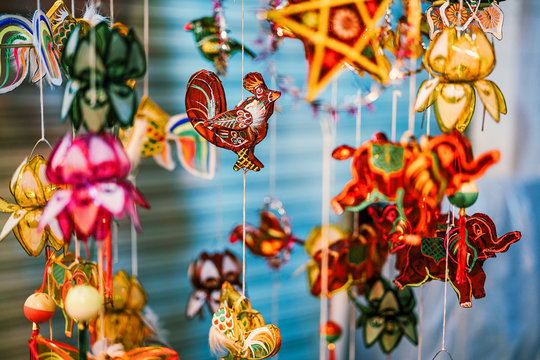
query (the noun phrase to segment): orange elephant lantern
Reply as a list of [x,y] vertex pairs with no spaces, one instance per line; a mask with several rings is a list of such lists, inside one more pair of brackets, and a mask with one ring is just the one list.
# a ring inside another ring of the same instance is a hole
[[351,170],[353,179],[347,183],[341,193],[332,199],[331,204],[335,212],[339,214],[345,210],[359,211],[377,202],[395,203],[399,214],[394,221],[391,239],[396,242],[404,242],[418,246],[422,237],[434,233],[443,197],[455,195],[464,184],[475,180],[483,175],[488,168],[499,160],[501,154],[495,149],[474,159],[470,143],[464,136],[456,131],[450,134],[422,138],[419,144],[413,137],[411,140],[403,139],[401,143],[390,142],[383,133],[377,133],[374,138],[356,149],[345,145],[339,146],[332,154],[335,159],[344,160],[353,157]]

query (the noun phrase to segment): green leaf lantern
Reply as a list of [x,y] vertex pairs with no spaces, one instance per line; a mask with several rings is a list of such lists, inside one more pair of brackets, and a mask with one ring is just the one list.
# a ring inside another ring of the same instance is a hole
[[97,133],[107,127],[119,126],[123,128],[132,126],[133,118],[137,108],[137,99],[136,92],[130,84],[134,79],[142,77],[146,71],[146,59],[144,49],[131,29],[125,36],[119,28],[110,28],[107,22],[101,22],[83,36],[79,36],[81,29],[78,25],[71,35],[65,47],[62,57],[62,63],[68,74],[69,80],[66,86],[64,96],[61,114],[62,122],[70,117],[75,129],[78,130],[82,124],[87,129]]

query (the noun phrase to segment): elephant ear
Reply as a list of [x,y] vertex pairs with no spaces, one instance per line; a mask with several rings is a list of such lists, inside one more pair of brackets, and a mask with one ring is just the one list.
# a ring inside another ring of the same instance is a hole
[[356,149],[350,146],[346,145],[341,145],[336,148],[332,153],[332,157],[337,160],[341,160],[342,161],[348,159],[353,156],[354,153]]

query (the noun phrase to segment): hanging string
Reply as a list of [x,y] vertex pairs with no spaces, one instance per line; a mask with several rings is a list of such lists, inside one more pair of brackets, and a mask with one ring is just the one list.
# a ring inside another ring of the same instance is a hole
[[[349,314],[350,314],[349,321],[349,360],[355,360],[356,350],[355,352],[356,338],[356,307],[355,303],[351,301],[349,304],[350,309]],[[352,296],[356,296],[355,294],[355,290],[354,286],[351,290]]]
[[[360,147],[361,143],[361,131],[362,109],[362,92],[358,88],[357,93],[356,123],[355,132],[355,146],[356,148]],[[354,236],[358,235],[359,221],[359,212],[354,212],[353,217],[353,234]]]
[[414,57],[411,58],[411,73],[409,77],[409,105],[408,130],[414,135],[415,123],[415,110],[414,106],[416,98],[416,74],[415,70],[416,70],[417,59]]
[[[269,179],[269,188],[270,196],[274,196],[276,188],[276,149],[277,127],[276,114],[274,114],[274,120],[271,127],[270,132],[270,159],[269,174],[270,172]],[[276,82],[276,78],[275,73],[272,73],[271,78],[271,88],[275,89],[277,85]]]
[[[245,19],[244,4],[244,0],[242,0],[241,7],[241,83],[243,83],[244,71],[244,67],[245,47]],[[242,85],[242,94],[241,98],[243,102],[244,99],[244,88]]]
[[149,90],[149,76],[148,72],[149,66],[149,5],[148,0],[144,0],[144,8],[143,25],[143,29],[144,47],[146,59],[147,66],[147,70],[144,79],[144,88],[143,92],[144,96],[148,96]]
[[75,232],[73,235],[75,244],[75,262],[79,262],[80,252],[80,241],[79,241],[77,236]]
[[[323,143],[322,156],[322,180],[321,223],[322,256],[321,267],[320,327],[324,327],[329,318],[328,280],[329,235],[330,215],[329,206],[330,202],[331,182],[331,161],[332,143],[336,119],[336,113],[332,112],[330,118],[324,117],[321,121],[321,126]],[[331,105],[334,109],[337,104],[337,95],[338,85],[336,76],[332,84],[332,90]],[[320,344],[320,359],[325,360],[327,347],[325,339],[321,336],[319,340]]]
[[246,176],[247,170],[245,170],[243,174],[243,245],[242,268],[242,297],[245,297],[245,286],[246,280],[245,282],[246,274]]
[[71,0],[71,7],[72,15],[75,19],[76,18],[75,11],[76,13],[75,8],[75,0]]
[[119,260],[118,257],[118,226],[117,222],[113,221],[112,222],[112,233],[113,253],[113,264],[117,264]]
[[114,23],[114,1],[112,0],[110,0],[110,22],[112,26]]
[[[103,241],[105,240],[99,241],[96,240],[97,246],[98,267],[99,283],[99,292],[102,299],[104,299],[104,283],[103,281],[104,277],[103,246]],[[100,337],[105,339],[104,330],[104,307],[102,306],[99,311],[100,315]],[[112,269],[107,269],[110,271]]]
[[391,128],[392,126],[391,133],[391,141],[395,142],[396,141],[397,121],[397,97],[401,97],[402,95],[401,91],[397,90],[394,90],[392,94],[392,121]]
[[419,315],[418,332],[419,336],[418,337],[418,346],[417,344],[418,349],[417,360],[421,360],[422,356],[422,341],[423,319],[423,310],[424,302],[423,304],[424,290],[424,285],[423,283],[420,287],[420,291],[419,310]]

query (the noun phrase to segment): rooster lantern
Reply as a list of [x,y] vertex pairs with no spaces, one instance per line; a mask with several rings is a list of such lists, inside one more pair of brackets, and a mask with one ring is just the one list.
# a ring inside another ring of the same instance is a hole
[[187,85],[186,100],[186,110],[188,118],[195,129],[203,138],[217,146],[231,150],[239,156],[234,166],[235,171],[241,169],[259,171],[264,165],[254,156],[254,147],[266,136],[268,128],[268,121],[274,110],[274,103],[280,96],[281,92],[268,89],[260,73],[248,73],[243,80],[243,87],[254,95],[249,97],[231,110],[227,110],[225,94],[221,81],[215,73],[205,70],[200,70],[191,77]]

